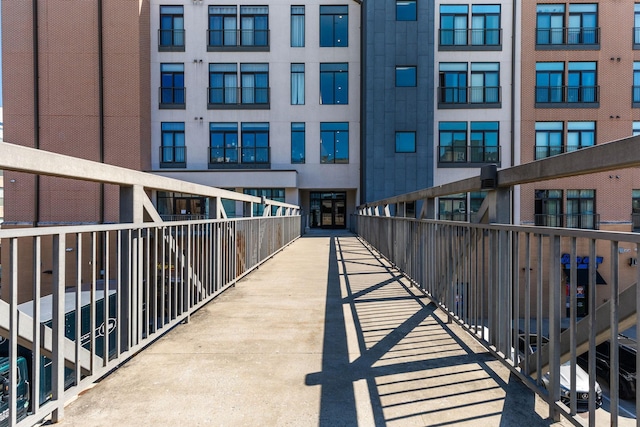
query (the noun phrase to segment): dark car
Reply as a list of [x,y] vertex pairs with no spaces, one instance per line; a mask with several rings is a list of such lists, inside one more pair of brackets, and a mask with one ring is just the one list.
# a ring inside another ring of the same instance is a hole
[[[635,399],[636,393],[636,365],[637,341],[623,335],[619,335],[618,339],[619,359],[619,396],[623,399]],[[596,375],[608,381],[610,380],[610,340],[596,346]],[[577,358],[577,362],[586,370],[588,370],[588,352],[581,355]]]

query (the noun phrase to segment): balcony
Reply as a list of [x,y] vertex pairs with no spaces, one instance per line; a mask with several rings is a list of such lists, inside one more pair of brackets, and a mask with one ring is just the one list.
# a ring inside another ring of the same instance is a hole
[[599,108],[599,86],[536,86],[536,91],[535,108]]
[[[270,147],[209,147],[209,169],[266,169],[270,168]],[[240,158],[237,156],[240,152]]]
[[158,32],[158,51],[163,52],[185,52],[185,29],[159,29]]
[[160,152],[160,168],[186,168],[186,146],[159,146]]
[[186,87],[159,87],[159,109],[186,109],[186,104],[185,100],[186,98]]
[[439,51],[498,51],[502,50],[502,29],[483,28],[479,29],[439,29]]
[[501,108],[501,86],[473,86],[471,87],[438,87],[438,108],[443,109],[480,108]]
[[563,27],[561,28],[536,28],[536,50],[600,50],[600,27],[588,28]]
[[534,214],[535,226],[572,228],[583,229],[591,229],[595,230],[599,229],[600,222],[600,215],[596,213],[585,213],[581,214]]
[[270,109],[270,88],[254,87],[208,87],[208,100],[207,109]]
[[500,147],[496,146],[479,146],[438,146],[439,157],[438,162],[438,167],[479,167],[488,163],[500,163]]
[[248,29],[232,29],[230,30],[207,30],[207,52],[232,51],[269,51],[270,30]]

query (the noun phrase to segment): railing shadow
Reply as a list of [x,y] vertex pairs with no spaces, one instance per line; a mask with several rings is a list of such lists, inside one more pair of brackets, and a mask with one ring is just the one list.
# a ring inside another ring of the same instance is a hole
[[366,425],[385,426],[393,424],[406,425],[452,426],[461,424],[507,426],[516,425],[547,426],[553,423],[535,412],[535,395],[503,367],[500,362],[470,337],[462,338],[456,335],[455,325],[447,324],[444,315],[418,289],[411,287],[406,279],[360,241],[352,237],[335,236],[331,238],[326,300],[322,371],[306,375],[306,385],[321,386],[320,417],[318,425],[322,427]]

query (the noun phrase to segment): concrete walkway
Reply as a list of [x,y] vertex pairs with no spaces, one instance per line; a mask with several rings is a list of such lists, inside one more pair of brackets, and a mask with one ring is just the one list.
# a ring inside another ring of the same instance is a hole
[[514,377],[496,360],[456,325],[446,324],[440,312],[401,276],[348,232],[307,234],[193,316],[190,323],[179,326],[67,406],[61,426],[411,426],[535,426],[562,425],[545,419],[548,407]]

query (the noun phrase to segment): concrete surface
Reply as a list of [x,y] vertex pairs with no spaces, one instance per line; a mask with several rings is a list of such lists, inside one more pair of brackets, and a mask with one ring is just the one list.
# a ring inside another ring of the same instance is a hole
[[560,426],[546,418],[548,407],[485,350],[455,325],[445,323],[441,312],[386,263],[348,232],[307,234],[194,315],[189,324],[180,325],[67,406],[61,426],[396,426]]

